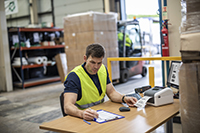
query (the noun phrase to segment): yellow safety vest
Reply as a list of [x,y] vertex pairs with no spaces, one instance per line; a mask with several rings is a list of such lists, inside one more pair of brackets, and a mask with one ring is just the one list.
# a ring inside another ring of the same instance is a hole
[[[125,40],[126,40],[125,46],[130,47],[131,47],[131,44],[132,42],[128,35],[126,34]],[[123,33],[119,32],[121,33],[118,33],[118,39],[119,41],[123,41]]]
[[105,93],[106,93],[107,78],[107,74],[105,66],[102,64],[100,68],[97,73],[100,83],[102,91],[102,93],[103,94],[99,95],[99,92],[96,86],[92,80],[81,65],[74,68],[74,69],[71,71],[76,73],[80,80],[82,96],[80,100],[75,102],[77,103],[75,104],[78,108],[83,109],[99,104],[103,102],[104,102]]

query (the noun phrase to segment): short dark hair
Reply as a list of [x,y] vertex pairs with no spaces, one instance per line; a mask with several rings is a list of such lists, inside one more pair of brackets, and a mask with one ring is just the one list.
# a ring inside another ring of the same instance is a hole
[[100,58],[105,56],[105,51],[104,47],[100,44],[91,44],[87,46],[86,51],[86,55],[88,59],[89,56],[94,57]]

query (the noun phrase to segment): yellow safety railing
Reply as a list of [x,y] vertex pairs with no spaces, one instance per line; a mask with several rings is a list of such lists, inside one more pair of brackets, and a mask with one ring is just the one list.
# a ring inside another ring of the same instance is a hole
[[[150,61],[152,60],[165,61],[166,64],[166,61],[177,61],[181,60],[181,57],[108,57],[107,60],[107,66],[110,80],[111,79],[112,79],[111,61]],[[153,67],[149,67],[149,83],[153,88],[154,86],[154,69]],[[165,75],[167,75],[166,73]]]

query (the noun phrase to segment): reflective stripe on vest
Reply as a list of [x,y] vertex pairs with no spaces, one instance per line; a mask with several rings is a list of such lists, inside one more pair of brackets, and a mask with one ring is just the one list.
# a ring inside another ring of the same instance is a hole
[[106,92],[107,76],[107,74],[105,66],[102,64],[100,68],[97,73],[101,87],[102,91],[102,93],[103,94],[99,95],[99,92],[96,86],[92,80],[89,76],[85,71],[81,65],[73,69],[72,72],[75,72],[79,78],[80,79],[81,89],[82,96],[80,100],[78,101],[76,101],[76,106],[81,109],[87,108],[100,103],[103,101],[104,101],[104,97]]
[[130,47],[131,45],[127,43],[126,42],[125,46]]
[[102,100],[88,104],[82,105],[78,105],[76,102],[75,104],[78,108],[82,108],[83,109],[88,108],[95,105],[99,104],[104,102],[104,97]]

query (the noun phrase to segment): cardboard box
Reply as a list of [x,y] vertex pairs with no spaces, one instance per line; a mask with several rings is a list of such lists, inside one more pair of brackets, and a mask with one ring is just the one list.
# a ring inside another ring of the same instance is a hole
[[90,31],[86,32],[83,32],[77,33],[77,49],[85,50],[88,45],[94,43],[99,43],[105,47],[106,49],[107,45],[106,40],[107,36],[106,36],[105,32],[101,31]]
[[68,73],[76,67],[74,64],[74,66],[72,65],[73,66],[68,65]]
[[117,14],[115,13],[110,13],[112,14],[107,14],[107,19],[108,31],[117,31]]
[[199,0],[184,0],[184,1],[182,0],[181,2],[183,6],[181,7],[183,8],[182,11],[182,24],[181,31],[184,32],[199,32],[200,30],[200,2]]
[[200,1],[198,0],[186,0],[186,3],[187,13],[195,13],[200,12]]
[[89,12],[87,13],[82,15],[82,14],[80,15],[81,25],[81,32],[92,31],[104,31],[108,30],[107,19],[107,15],[105,13]]
[[77,33],[77,49],[85,51],[87,46],[90,44],[94,43],[95,42],[94,39],[94,32],[90,31],[91,32],[83,32]]
[[80,65],[84,62],[84,58],[85,50],[73,50],[67,49],[69,50],[65,50],[65,51],[67,58],[67,62],[68,66],[76,66]]
[[67,63],[66,54],[64,53],[59,53],[61,54],[57,54],[55,57],[57,67],[59,75],[61,79],[62,84],[63,83],[66,75],[67,75],[67,71],[68,71],[67,67]]
[[81,13],[77,14],[69,15],[64,18],[64,31],[67,33],[76,33],[80,32],[97,31],[116,31],[117,29],[117,14],[115,13],[108,14],[97,12],[84,12],[86,13]]
[[68,46],[66,47],[72,50],[77,49],[77,34],[75,33],[66,33],[65,32],[64,37],[65,46]]
[[67,33],[75,33],[80,32],[81,27],[80,26],[81,21],[80,23],[80,17],[79,16],[75,16],[71,15],[72,16],[68,16],[64,17],[64,32]]
[[180,105],[181,119],[182,129],[183,133],[195,133],[199,132],[200,126],[200,63],[183,63],[180,69],[179,74],[179,84],[180,98],[179,96],[180,101]]
[[[82,13],[78,14],[70,15],[64,18],[64,31],[65,51],[67,58],[68,70],[70,71],[76,66],[80,65],[84,62],[83,57],[85,53],[86,49],[86,48],[89,44],[98,43],[99,43],[105,47],[106,53],[103,62],[104,65],[107,65],[107,57],[114,57],[118,56],[118,52],[117,31],[117,24],[116,19],[117,21],[117,16],[115,13],[109,14],[94,12],[85,12],[87,13]],[[117,71],[119,67],[119,65],[113,65],[112,67],[113,71],[115,68],[115,75],[112,77],[119,77],[119,71]]]
[[200,51],[200,43],[199,45],[200,39],[200,32],[198,33],[183,34],[181,34],[180,39],[181,39],[180,41],[181,45],[179,46],[181,46],[180,50],[185,51]]

